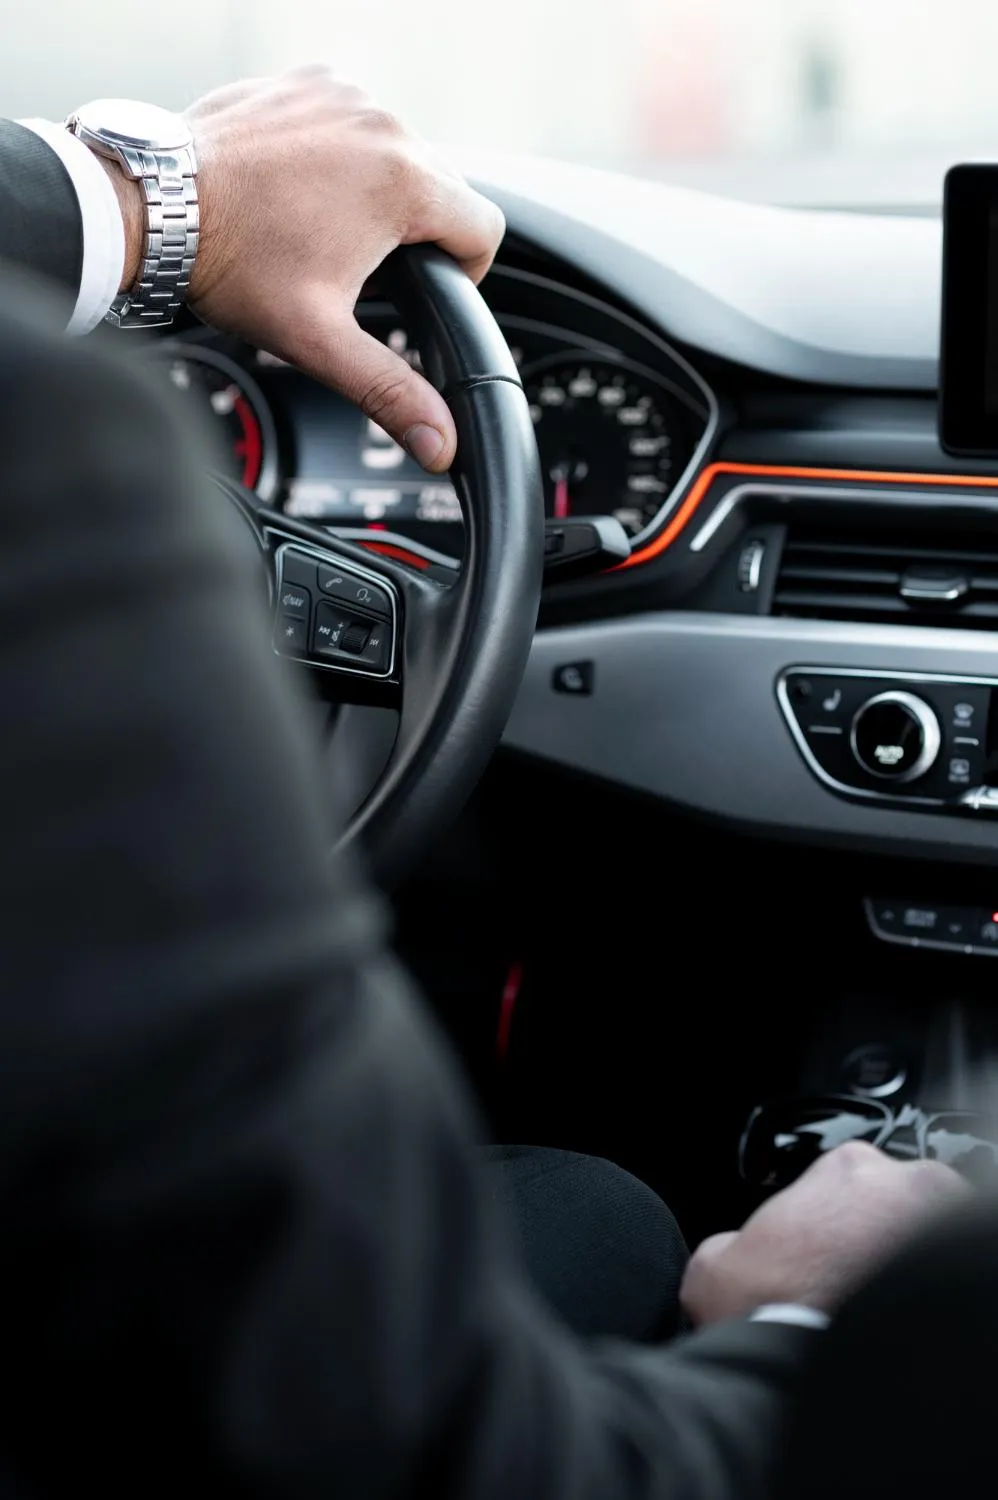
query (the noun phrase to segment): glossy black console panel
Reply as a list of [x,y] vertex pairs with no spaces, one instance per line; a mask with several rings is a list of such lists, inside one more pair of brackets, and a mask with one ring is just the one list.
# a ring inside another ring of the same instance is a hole
[[823,667],[801,667],[782,673],[777,684],[777,696],[790,730],[809,768],[831,791],[853,799],[986,816],[990,810],[973,797],[994,774],[998,737],[991,719],[998,681],[892,672],[879,673]]

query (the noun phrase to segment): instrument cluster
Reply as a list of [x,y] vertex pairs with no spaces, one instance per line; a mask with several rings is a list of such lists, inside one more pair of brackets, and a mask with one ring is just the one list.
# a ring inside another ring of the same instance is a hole
[[[681,356],[617,311],[559,286],[544,297],[542,278],[498,270],[488,279],[493,308],[510,344],[530,405],[542,463],[547,515],[558,518],[600,513],[615,516],[633,539],[651,535],[702,447],[716,411],[711,394]],[[231,476],[286,513],[335,529],[390,532],[452,557],[462,550],[461,510],[450,481],[425,474],[399,445],[343,398],[269,353],[240,346],[209,330],[198,328],[155,346],[173,385],[201,406],[218,438],[219,459]],[[367,302],[357,310],[365,330],[418,369],[419,355],[393,308],[385,302]],[[614,324],[622,337],[606,339]]]

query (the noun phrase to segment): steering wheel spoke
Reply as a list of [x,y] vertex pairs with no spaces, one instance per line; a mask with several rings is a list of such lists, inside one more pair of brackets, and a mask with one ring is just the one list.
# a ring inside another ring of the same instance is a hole
[[365,701],[379,685],[383,702],[397,697],[401,665],[400,639],[405,617],[402,593],[393,577],[356,554],[359,549],[340,547],[318,530],[295,527],[293,531],[267,526],[273,569],[273,646],[276,654],[328,676],[330,693],[341,702]]
[[406,679],[411,680],[410,705],[414,695],[424,701],[430,680],[439,676],[439,662],[459,590],[423,577],[404,565],[313,528],[273,518],[265,528],[273,563],[273,644],[276,654],[321,673],[328,695],[340,703],[377,704],[404,710]]

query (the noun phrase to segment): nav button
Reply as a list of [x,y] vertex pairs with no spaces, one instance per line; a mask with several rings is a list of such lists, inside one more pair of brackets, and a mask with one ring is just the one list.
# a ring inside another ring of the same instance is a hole
[[307,620],[310,608],[310,596],[308,590],[292,583],[284,583],[281,589],[279,602],[282,615],[298,619]]

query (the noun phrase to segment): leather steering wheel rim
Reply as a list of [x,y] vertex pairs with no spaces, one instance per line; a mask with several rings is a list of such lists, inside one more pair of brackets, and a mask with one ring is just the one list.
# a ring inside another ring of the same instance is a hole
[[397,741],[377,782],[351,820],[336,847],[358,852],[377,884],[391,889],[413,868],[470,795],[499,742],[523,677],[535,629],[543,568],[544,505],[538,453],[528,404],[507,344],[483,298],[455,261],[438,249],[420,246],[397,251],[384,266],[384,284],[421,353],[425,375],[445,395],[458,431],[458,455],[451,475],[465,523],[464,563],[455,582],[448,587],[417,576],[397,562],[273,512],[260,515],[272,544],[307,542],[331,560],[381,575],[401,604],[395,652],[399,718]]

